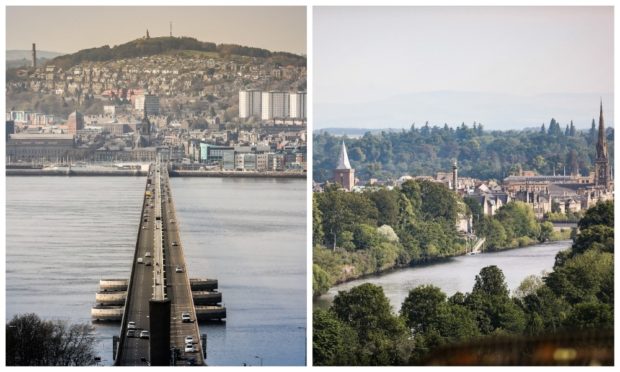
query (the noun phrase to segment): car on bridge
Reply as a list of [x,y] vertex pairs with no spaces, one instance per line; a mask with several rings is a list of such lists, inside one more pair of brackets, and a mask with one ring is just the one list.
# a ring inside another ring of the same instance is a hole
[[190,312],[183,312],[181,318],[182,318],[182,322],[191,322],[191,317],[189,313]]
[[191,353],[196,351],[196,350],[193,344],[186,344],[185,347],[184,351],[187,353]]
[[148,339],[149,337],[149,331],[147,330],[142,330],[140,333],[140,338],[144,339]]
[[130,338],[137,336],[135,334],[136,330],[134,329],[128,329],[127,333],[127,337]]
[[135,330],[136,328],[136,326],[135,321],[129,321],[127,327],[127,329],[131,330]]
[[185,337],[185,344],[193,344],[193,336],[191,335],[189,335]]
[[174,241],[172,242],[172,246],[178,246],[178,242]]
[[183,273],[184,271],[182,267],[178,266],[177,266],[175,271],[177,272],[175,273]]

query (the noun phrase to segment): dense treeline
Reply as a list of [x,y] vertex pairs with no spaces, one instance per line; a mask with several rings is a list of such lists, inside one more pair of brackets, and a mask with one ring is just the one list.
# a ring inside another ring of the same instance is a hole
[[591,330],[613,332],[614,296],[613,258],[614,254],[613,223],[613,202],[603,202],[588,210],[579,223],[580,231],[571,248],[558,254],[552,272],[541,278],[535,276],[527,277],[511,296],[501,270],[494,266],[484,267],[476,277],[472,291],[464,294],[458,292],[449,297],[435,286],[426,285],[411,289],[398,314],[394,313],[381,287],[365,284],[338,294],[329,310],[315,310],[313,314],[313,365],[414,365],[424,363],[425,358],[439,347],[457,343],[475,342],[491,337],[539,336]]
[[48,63],[65,69],[83,62],[93,61],[94,62],[150,56],[169,52],[185,50],[208,52],[216,52],[223,56],[227,57],[234,55],[263,58],[273,57],[277,61],[286,62],[298,65],[305,65],[305,57],[283,52],[274,52],[264,49],[231,44],[217,44],[210,42],[204,42],[188,37],[155,37],[134,40],[127,43],[111,47],[107,45],[100,47],[81,50],[76,53],[60,56],[53,59]]
[[[593,120],[591,130],[578,131],[572,123],[563,129],[557,121],[552,119],[548,129],[543,125],[540,130],[518,131],[486,131],[481,124],[474,124],[472,128],[464,124],[455,129],[446,125],[442,127],[426,125],[396,132],[367,133],[358,139],[345,139],[350,160],[359,178],[365,180],[372,178],[397,178],[403,175],[434,175],[438,172],[450,171],[453,159],[458,159],[459,175],[483,179],[502,179],[520,167],[524,170],[533,170],[541,174],[563,173],[565,168],[567,174],[574,172],[587,175],[593,166],[596,155],[595,147],[598,131]],[[332,170],[336,164],[342,138],[322,132],[314,135],[313,160],[313,176],[315,181],[322,182],[332,178]],[[610,160],[613,165],[613,128],[606,128]]]
[[71,324],[61,321],[42,320],[38,315],[32,313],[14,316],[6,325],[6,366],[86,366],[95,364],[95,340],[92,327],[88,324]]
[[[336,283],[368,274],[377,273],[391,268],[465,253],[467,246],[466,238],[457,232],[456,219],[481,214],[477,201],[464,200],[441,184],[425,180],[411,180],[392,190],[384,189],[359,193],[350,193],[339,190],[337,185],[328,186],[324,192],[313,194],[313,286],[314,296],[323,293]],[[568,238],[567,235],[554,234],[550,223],[538,224],[530,205],[519,202],[511,202],[501,208],[496,216],[476,218],[475,226],[478,236],[487,238],[487,247],[492,250],[521,246],[553,239]]]

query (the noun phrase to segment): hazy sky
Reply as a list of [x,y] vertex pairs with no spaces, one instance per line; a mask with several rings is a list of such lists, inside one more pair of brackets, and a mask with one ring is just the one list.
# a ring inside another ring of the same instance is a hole
[[173,35],[194,37],[202,41],[209,41],[219,43],[232,43],[268,49],[274,51],[286,51],[299,54],[306,53],[306,7],[190,7],[186,6],[170,7],[157,6],[147,7],[124,7],[119,6],[71,7],[66,6],[44,7],[40,6],[20,7],[12,6],[6,8],[7,25],[6,36],[6,49],[30,49],[32,43],[36,42],[38,49],[42,50],[71,53],[82,49],[107,45],[117,45],[144,36],[147,28],[152,37],[169,35],[169,22],[173,22]]
[[[503,93],[509,99],[513,96],[528,97],[545,94],[586,94],[595,96],[593,113],[597,110],[598,97],[609,98],[613,91],[613,7],[319,7],[314,9],[314,77],[315,127],[336,125],[321,113],[323,105],[331,105],[329,112],[338,111],[333,104],[361,104],[387,100],[395,96],[445,91],[452,92]],[[429,118],[419,111],[400,126],[407,126],[414,121],[433,120],[442,123],[457,117],[466,122],[481,120],[479,113],[468,112],[467,107],[458,113],[450,112],[452,102],[445,100],[443,108],[449,117],[444,119],[439,111]],[[379,118],[388,108],[378,103],[376,114]],[[543,111],[541,121],[549,119],[555,113]],[[339,111],[340,121],[347,122],[346,113]],[[511,115],[510,110],[501,114]],[[613,102],[607,102],[610,109]],[[351,112],[351,107],[343,107]]]

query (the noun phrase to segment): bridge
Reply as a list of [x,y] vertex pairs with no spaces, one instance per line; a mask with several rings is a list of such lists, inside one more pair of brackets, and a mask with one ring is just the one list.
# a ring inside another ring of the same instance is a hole
[[578,222],[572,221],[551,221],[554,227],[554,231],[567,230],[573,229],[573,228],[577,229],[578,227]]
[[217,290],[217,279],[190,279],[186,269],[186,264],[178,227],[178,223],[170,188],[167,168],[159,162],[149,168],[138,235],[129,279],[104,279],[100,281],[100,290],[96,296],[97,305],[90,311],[94,321],[121,321],[120,336],[114,339],[114,366],[167,365],[204,365],[206,354],[206,335],[200,335],[198,320],[220,320],[226,318],[226,309],[220,304],[222,296]]

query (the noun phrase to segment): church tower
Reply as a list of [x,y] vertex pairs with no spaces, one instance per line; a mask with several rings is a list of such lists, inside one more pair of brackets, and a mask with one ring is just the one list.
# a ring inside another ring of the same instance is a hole
[[602,101],[601,99],[600,112],[598,134],[598,140],[596,150],[597,157],[595,163],[595,185],[605,188],[607,190],[610,186],[610,174],[607,144],[606,140],[603,114]]
[[339,183],[342,187],[350,192],[355,184],[355,180],[354,176],[355,170],[351,166],[348,157],[346,147],[343,140],[342,144],[338,162],[336,167],[333,172],[334,176],[334,182]]

